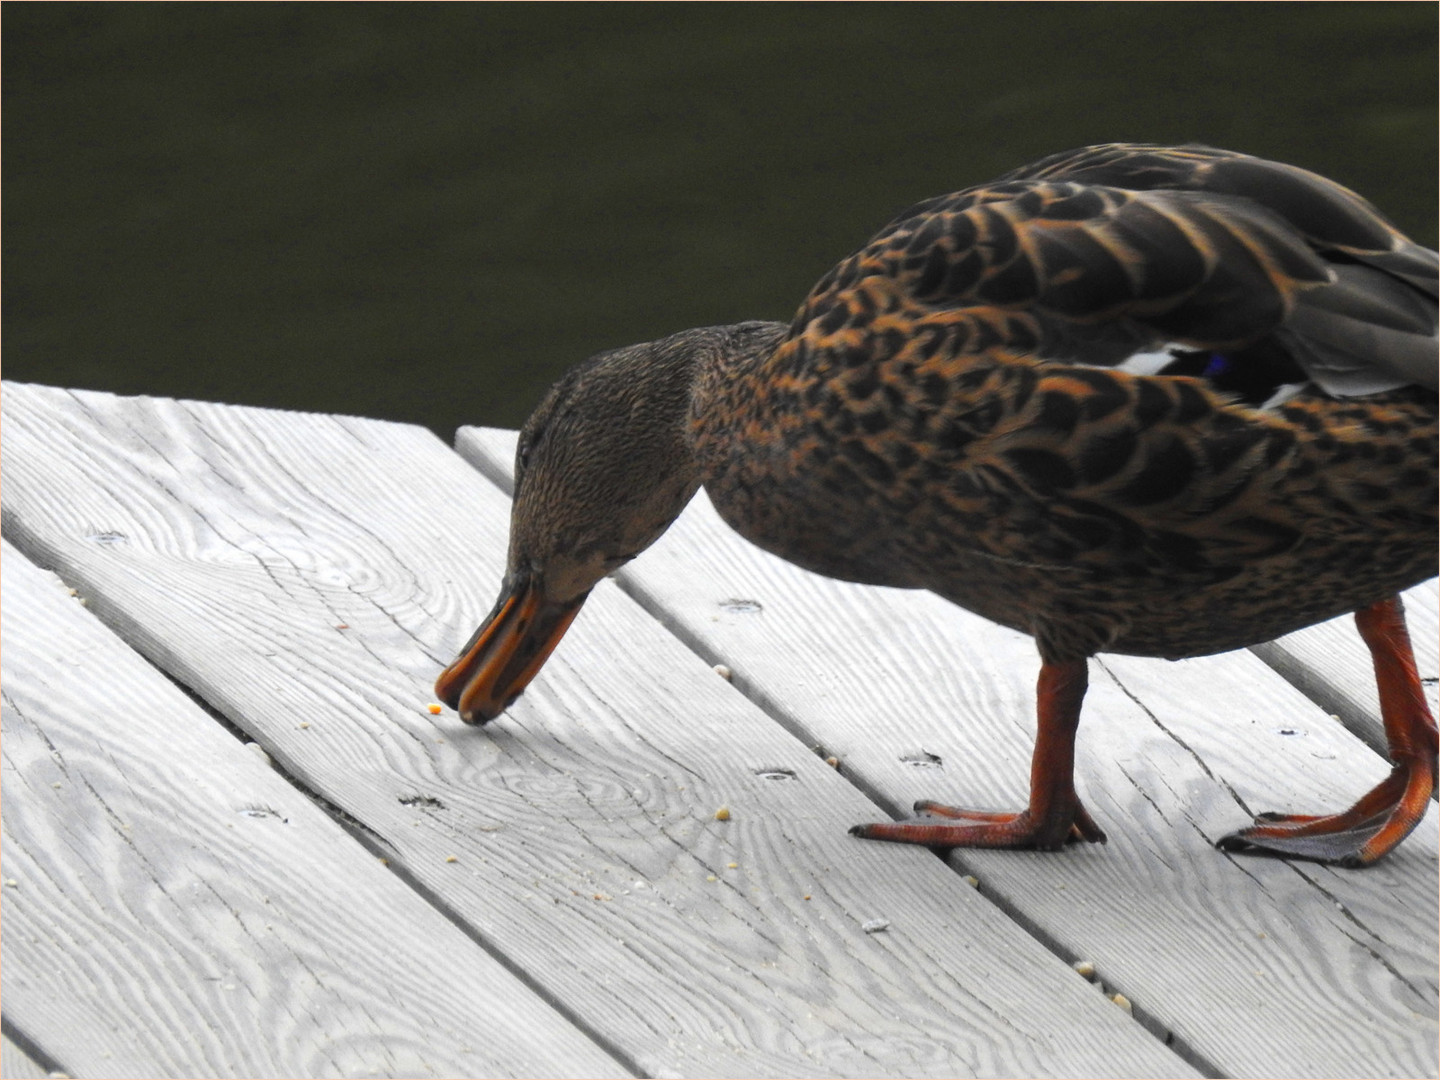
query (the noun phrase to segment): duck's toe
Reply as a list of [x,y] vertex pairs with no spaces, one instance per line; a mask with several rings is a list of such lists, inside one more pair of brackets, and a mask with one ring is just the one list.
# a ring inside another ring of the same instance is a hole
[[960,847],[1056,850],[1068,843],[1080,841],[1104,843],[1106,837],[1078,800],[1069,812],[1050,813],[1042,817],[1033,816],[1030,810],[1001,812],[954,807],[921,800],[914,805],[916,818],[903,821],[856,825],[849,830],[851,835],[866,839],[915,844],[942,849]]
[[1229,833],[1216,841],[1216,847],[1223,851],[1305,859],[1311,861],[1349,866],[1365,865],[1358,854],[1384,825],[1385,819],[1372,819],[1357,826],[1325,832],[1302,832],[1304,825],[1321,819],[1308,815],[1285,815],[1265,813],[1257,816],[1255,825]]
[[1396,764],[1389,776],[1347,811],[1326,816],[1268,813],[1257,815],[1254,824],[1221,837],[1215,845],[1225,851],[1275,855],[1354,867],[1372,864],[1399,844],[1424,817],[1435,788],[1436,767],[1434,761],[1415,757]]

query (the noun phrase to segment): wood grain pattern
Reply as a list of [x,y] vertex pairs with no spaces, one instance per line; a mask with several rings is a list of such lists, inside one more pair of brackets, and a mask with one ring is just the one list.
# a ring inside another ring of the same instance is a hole
[[[1430,1075],[1436,1072],[1437,846],[1436,811],[1389,861],[1363,872],[1224,855],[1210,845],[1257,810],[1340,808],[1385,774],[1385,763],[1248,652],[1177,663],[1107,656],[1094,663],[1078,750],[1078,790],[1110,837],[1109,844],[1052,855],[1006,852],[956,852],[950,860],[1063,953],[1094,960],[1102,976],[1218,1072],[1233,1075]],[[702,494],[662,540],[619,574],[629,592],[708,660],[732,667],[736,683],[802,739],[842,758],[846,774],[897,814],[921,797],[980,806],[1013,807],[1023,802],[1032,737],[1037,656],[1028,637],[989,624],[929,594],[859,587],[808,574],[747,544],[722,526]],[[465,428],[456,444],[484,473],[503,481],[513,456],[513,433]]]
[[4,545],[3,838],[5,925],[1,971],[6,1018],[73,1076],[629,1075],[621,1066],[463,934],[81,607],[62,585]]
[[[493,600],[509,502],[429,433],[397,424],[9,386],[4,397],[5,531],[91,598],[91,607],[147,656],[260,741],[286,771],[358,820],[413,878],[585,1024],[650,1075],[1194,1075],[1192,1069],[928,853],[855,844],[835,824],[877,812],[853,786],[753,706],[610,584],[600,588],[545,680],[500,722],[476,731],[425,710],[434,676]],[[862,923],[888,919],[888,930],[867,934]]]

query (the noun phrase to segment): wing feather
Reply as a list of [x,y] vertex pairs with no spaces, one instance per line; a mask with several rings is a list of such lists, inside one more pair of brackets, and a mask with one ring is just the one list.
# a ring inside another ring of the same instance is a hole
[[[996,325],[998,312],[1023,327],[1020,345],[1044,359],[1112,365],[1133,354],[1177,344],[1197,349],[1239,352],[1272,336],[1321,387],[1335,394],[1373,393],[1411,383],[1436,387],[1436,254],[1406,239],[1365,200],[1334,182],[1299,168],[1205,147],[1161,148],[1114,144],[1053,155],[988,185],[920,203],[903,213],[818,284],[797,316],[795,334],[863,328],[880,291],[919,318],[940,312],[971,313],[979,330]],[[993,346],[994,334],[974,331],[955,340]]]

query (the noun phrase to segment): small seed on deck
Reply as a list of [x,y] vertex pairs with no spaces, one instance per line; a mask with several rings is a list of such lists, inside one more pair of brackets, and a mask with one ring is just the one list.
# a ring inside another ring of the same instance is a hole
[[442,705],[432,702],[427,705],[428,712],[432,715],[439,715],[442,711]]
[[1096,971],[1093,961],[1085,960],[1074,962],[1074,970],[1085,979],[1090,980],[1094,979]]
[[445,859],[445,863],[454,863],[458,862],[457,856],[453,855],[447,855]]
[[972,875],[966,875],[962,880],[971,887],[978,889],[979,885],[978,878]]
[[718,821],[728,821],[731,817],[731,812],[727,806],[722,806],[714,812],[714,819]]
[[1133,1007],[1129,999],[1122,994],[1116,993],[1111,997],[1111,1001],[1119,1006],[1127,1012],[1133,1014]]
[[868,934],[875,934],[886,930],[891,926],[890,921],[882,918],[873,918],[862,923],[862,930]]
[[733,675],[732,669],[728,666],[723,664],[717,664],[713,666],[713,671],[720,676],[728,681],[733,679]]

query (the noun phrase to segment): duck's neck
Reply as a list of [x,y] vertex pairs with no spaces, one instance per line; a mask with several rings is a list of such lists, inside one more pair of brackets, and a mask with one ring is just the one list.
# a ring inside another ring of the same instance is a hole
[[555,515],[533,512],[520,520],[535,523],[536,535],[522,538],[518,551],[544,548],[546,535],[576,533],[573,520],[611,521],[613,536],[588,546],[631,557],[657,539],[681,512],[701,484],[709,485],[726,454],[744,454],[746,408],[735,396],[761,384],[754,374],[787,332],[784,324],[752,322],[687,330],[665,338],[597,355],[565,375],[527,423],[525,436],[542,447],[559,446],[529,485],[517,485],[517,502],[530,493],[533,504],[566,507],[561,517],[572,524],[557,531]]
[[688,423],[688,438],[701,482],[707,484],[731,468],[734,460],[753,446],[757,434],[754,425],[758,415],[766,411],[764,397],[769,391],[769,381],[761,377],[764,368],[789,329],[785,323],[755,321],[686,332],[695,335],[693,348],[688,351],[692,363]]
[[[781,347],[789,328],[780,323],[753,323],[729,328],[726,346],[699,363],[694,375],[691,406],[690,445],[697,474],[717,512],[733,529],[756,545],[806,568],[835,577],[861,580],[848,560],[831,556],[836,532],[849,526],[874,532],[856,518],[853,502],[847,504],[816,471],[813,458],[815,409],[806,387],[814,382],[807,372],[794,369],[791,355]],[[876,537],[864,534],[843,545],[842,556],[871,547]],[[887,577],[880,583],[904,584]]]

